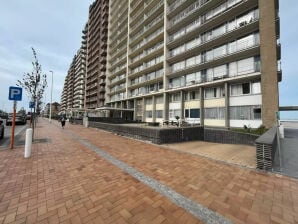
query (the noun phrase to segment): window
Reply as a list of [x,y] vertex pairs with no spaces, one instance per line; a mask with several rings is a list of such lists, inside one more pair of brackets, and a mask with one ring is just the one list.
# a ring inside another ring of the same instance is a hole
[[205,99],[219,98],[224,96],[224,88],[222,87],[218,87],[214,88],[209,88],[205,89]]
[[231,85],[231,96],[237,96],[246,94],[250,94],[250,83],[243,83],[241,84]]
[[191,91],[190,94],[190,100],[198,100],[200,97],[199,91]]
[[205,119],[214,119],[221,120],[225,119],[225,108],[221,108],[223,107],[219,108],[206,108],[204,109],[205,115]]
[[191,57],[193,58],[188,58],[186,61],[186,67],[194,66],[196,63],[196,57]]
[[253,83],[252,84],[252,94],[260,94],[261,92],[261,86],[260,82],[255,82]]
[[155,111],[156,117],[157,118],[162,118],[163,116],[163,110],[157,110]]
[[156,99],[156,104],[163,104],[163,96],[157,96]]
[[260,120],[261,118],[261,110],[260,106],[234,106],[230,107],[230,119],[233,120]]
[[237,50],[240,51],[247,48],[252,47],[254,44],[254,35],[252,34],[250,35],[237,40]]
[[200,118],[200,109],[190,109],[190,118]]
[[169,118],[172,119],[173,119],[177,116],[181,117],[180,110],[178,109],[171,109],[173,110],[169,110]]
[[186,75],[186,85],[190,85],[195,84],[195,75],[197,74],[193,73],[191,74]]
[[148,118],[152,118],[152,111],[146,111],[146,117]]
[[226,75],[227,75],[227,65],[222,65],[220,66],[214,67],[214,78],[222,77]]
[[185,68],[185,61],[181,61],[181,62],[176,63],[172,65],[172,69],[173,73],[175,71],[181,70]]
[[152,105],[152,98],[146,98],[146,105]]
[[239,60],[237,64],[238,64],[238,75],[250,73],[254,72],[254,59],[252,56],[251,58],[243,59],[244,60]]
[[254,120],[261,120],[261,108],[253,108],[253,116]]
[[214,58],[221,57],[227,54],[227,45],[223,45],[223,46],[218,47],[213,50],[213,56]]
[[230,77],[237,76],[237,63],[235,62],[231,62],[231,64],[230,62],[228,66],[229,68],[229,75]]

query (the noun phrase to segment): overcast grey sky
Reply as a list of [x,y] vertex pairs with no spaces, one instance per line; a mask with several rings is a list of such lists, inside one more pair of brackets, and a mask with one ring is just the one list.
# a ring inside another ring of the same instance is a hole
[[[1,17],[0,22],[0,108],[8,111],[12,111],[12,102],[8,100],[8,90],[9,86],[15,86],[18,79],[22,79],[23,73],[32,71],[32,63],[33,58],[31,48],[34,47],[37,52],[38,59],[42,65],[43,72],[48,74],[48,87],[46,93],[46,102],[50,102],[50,87],[51,75],[50,70],[54,71],[53,101],[61,102],[60,101],[64,80],[74,55],[81,45],[81,32],[88,17],[88,7],[94,0],[0,0],[0,13]],[[282,55],[282,63],[283,81],[279,84],[280,98],[280,105],[298,105],[298,64],[297,60],[298,44],[298,28],[296,17],[298,10],[298,0],[280,0],[281,33]],[[28,110],[29,99],[24,93],[22,102],[18,103],[18,110],[21,106]],[[288,113],[286,116],[291,117],[298,118],[298,113]]]

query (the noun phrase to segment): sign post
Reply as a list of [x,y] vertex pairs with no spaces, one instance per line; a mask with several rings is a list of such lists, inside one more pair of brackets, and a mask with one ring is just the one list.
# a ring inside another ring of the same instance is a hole
[[17,101],[21,101],[22,99],[22,88],[18,87],[14,87],[10,86],[9,89],[9,100],[13,100],[14,101],[13,106],[13,110],[12,125],[11,136],[10,149],[13,149],[14,145],[14,139],[15,123],[16,111]]

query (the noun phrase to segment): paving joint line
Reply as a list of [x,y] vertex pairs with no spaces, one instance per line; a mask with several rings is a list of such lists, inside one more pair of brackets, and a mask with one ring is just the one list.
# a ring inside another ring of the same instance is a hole
[[108,153],[94,145],[85,139],[83,139],[77,135],[72,132],[74,131],[67,130],[68,135],[72,137],[75,140],[86,146],[109,162],[130,175],[135,178],[141,182],[167,198],[179,207],[184,209],[191,214],[200,220],[201,220],[208,224],[231,224],[234,223],[223,216],[184,196],[167,186],[137,170],[125,163],[119,160],[112,156]]

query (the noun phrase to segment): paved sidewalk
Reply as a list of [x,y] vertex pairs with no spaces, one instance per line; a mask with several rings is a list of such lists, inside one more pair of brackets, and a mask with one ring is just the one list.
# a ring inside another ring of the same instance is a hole
[[[298,180],[273,174],[262,173],[254,170],[221,163],[201,157],[165,149],[161,147],[122,137],[103,131],[66,123],[66,129],[61,129],[55,121],[51,124],[41,119],[36,132],[37,143],[33,144],[32,155],[30,159],[23,159],[23,147],[0,152],[0,223],[176,223],[203,223],[205,213],[201,216],[192,213],[191,209],[180,208],[171,196],[164,194],[149,186],[141,179],[149,177],[149,185],[155,181],[158,186],[183,197],[190,200],[195,205],[201,205],[204,211],[216,212],[221,220],[237,223],[298,223]],[[122,170],[121,166],[128,167],[126,173]],[[136,176],[132,176],[136,170]]]

